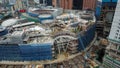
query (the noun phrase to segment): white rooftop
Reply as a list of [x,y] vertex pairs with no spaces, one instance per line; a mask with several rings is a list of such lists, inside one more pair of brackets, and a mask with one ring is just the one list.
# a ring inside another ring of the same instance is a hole
[[1,26],[8,27],[6,26],[11,26],[17,23],[18,21],[18,19],[10,19],[3,21],[1,25]]

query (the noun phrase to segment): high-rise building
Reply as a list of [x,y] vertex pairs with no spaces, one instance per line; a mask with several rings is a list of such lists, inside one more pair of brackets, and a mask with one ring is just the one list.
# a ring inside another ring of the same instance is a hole
[[113,20],[114,15],[117,2],[117,0],[98,0],[96,10],[97,26],[97,30],[98,36],[106,38],[109,34],[111,25]]
[[98,0],[83,0],[83,9],[93,9],[94,10],[96,6],[96,1]]
[[78,10],[82,10],[83,6],[83,0],[73,0],[73,9]]
[[61,0],[60,3],[60,7],[63,7],[65,9],[72,9],[73,0]]
[[54,7],[60,7],[66,9],[72,9],[73,5],[71,4],[73,4],[73,0],[53,0],[52,3]]
[[110,42],[109,46],[107,47],[106,54],[103,60],[103,66],[106,68],[120,68],[120,6],[119,8],[120,4],[120,0],[118,0],[115,12],[113,20],[112,25],[108,39]]
[[79,10],[86,9],[90,9],[94,10],[96,5],[96,0],[52,0],[52,3],[54,7],[60,7],[66,9],[72,9]]
[[57,5],[56,0],[52,0],[52,6],[56,7],[57,6],[56,3]]

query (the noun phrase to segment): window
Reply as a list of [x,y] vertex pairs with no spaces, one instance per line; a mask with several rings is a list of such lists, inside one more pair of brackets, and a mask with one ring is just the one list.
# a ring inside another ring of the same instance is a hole
[[119,32],[119,30],[116,31]]
[[117,36],[115,36],[115,39],[117,39]]
[[120,29],[120,26],[118,26],[118,29]]
[[118,33],[115,34],[118,36]]

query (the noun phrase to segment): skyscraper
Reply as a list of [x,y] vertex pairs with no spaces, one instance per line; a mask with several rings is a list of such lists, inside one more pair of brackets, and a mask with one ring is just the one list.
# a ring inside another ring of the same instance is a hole
[[106,54],[103,60],[103,66],[106,68],[120,68],[120,0],[118,0],[115,12],[113,20],[112,25],[108,39],[109,41],[110,42],[108,48],[107,46]]
[[88,8],[89,9],[93,9],[94,11],[96,4],[96,0],[52,0],[52,5],[55,7],[60,7],[66,9],[71,9],[80,10]]
[[72,9],[73,5],[73,0],[52,0],[52,3],[54,7],[60,7],[66,9]]

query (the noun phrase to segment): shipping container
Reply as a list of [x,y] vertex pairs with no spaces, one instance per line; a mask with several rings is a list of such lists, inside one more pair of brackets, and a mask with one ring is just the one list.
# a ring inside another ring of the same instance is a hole
[[95,10],[96,2],[98,1],[94,0],[83,0],[83,9],[90,9]]

